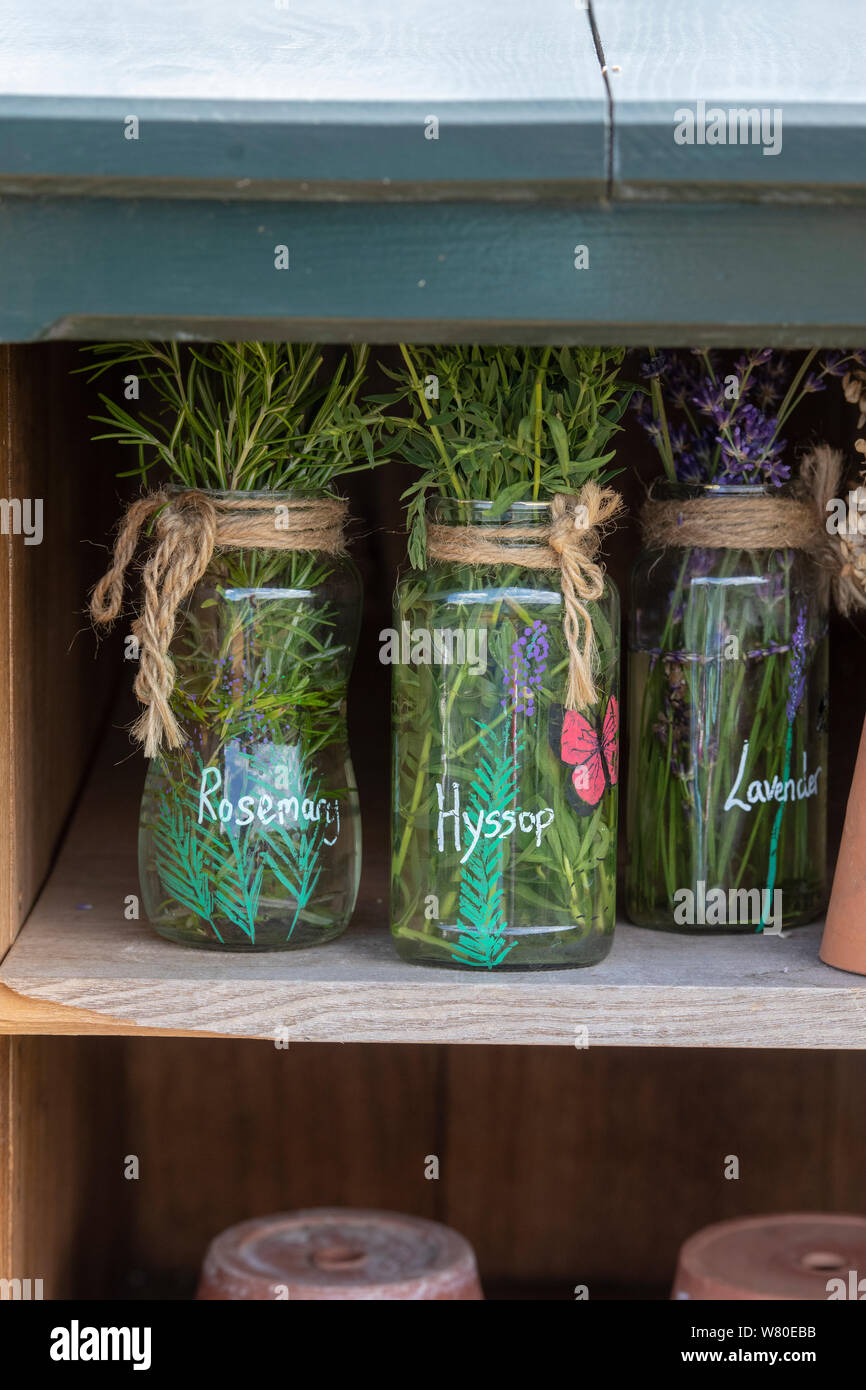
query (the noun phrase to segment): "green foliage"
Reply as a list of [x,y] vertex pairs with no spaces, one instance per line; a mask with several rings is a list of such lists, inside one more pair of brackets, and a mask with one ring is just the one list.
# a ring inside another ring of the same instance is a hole
[[327,584],[332,571],[329,560],[301,551],[279,556],[279,568],[264,578],[289,591],[290,597],[268,597],[252,551],[238,555],[221,555],[214,560],[209,576],[215,596],[195,599],[186,610],[172,647],[178,676],[171,698],[172,708],[186,731],[199,736],[213,758],[221,746],[236,739],[246,749],[268,742],[283,743],[301,741],[308,760],[317,750],[344,737],[343,707],[349,658],[345,641],[338,636],[335,607],[316,596]]
[[[498,836],[486,839],[482,833],[462,869],[459,890],[458,925],[463,929],[451,958],[459,963],[490,969],[501,963],[517,943],[504,944],[503,938],[508,924],[503,909],[503,845]],[[519,735],[511,757],[508,748],[508,727],[505,723],[501,747],[493,751],[491,731],[485,728],[480,736],[479,756],[468,799],[469,815],[478,824],[477,817],[491,811],[503,813],[514,797],[519,775],[519,756],[522,749],[522,739]],[[464,846],[467,850],[472,842],[472,832],[464,825]]]
[[137,449],[138,465],[120,476],[139,476],[143,481],[158,463],[174,483],[191,488],[246,491],[288,489],[331,493],[334,478],[376,465],[380,418],[377,410],[362,410],[356,401],[367,369],[369,349],[359,345],[330,365],[318,344],[216,343],[197,346],[137,341],[91,345],[84,349],[98,360],[84,369],[92,381],[119,367],[139,378],[141,409],[132,413],[110,394],[98,396],[106,413],[90,417],[107,428],[97,437]]
[[[779,774],[786,784],[792,598],[799,584],[791,551],[723,551],[701,550],[699,575],[710,574],[711,583],[692,581],[693,553],[687,550],[655,583],[669,596],[659,626],[643,630],[642,643],[629,654],[634,713],[629,804],[629,855],[626,872],[629,913],[636,922],[652,925],[672,925],[677,889],[701,881],[728,891],[765,885],[777,804],[759,801],[748,810],[722,808],[738,780],[745,741],[749,749],[739,797],[752,780]],[[818,799],[798,801],[786,808],[779,844],[779,882],[784,885],[784,925],[802,922],[803,905],[820,899],[823,870],[817,829],[822,813]],[[821,762],[821,736],[815,725],[819,698],[826,686],[826,621],[817,602],[810,610],[807,643],[808,678],[802,713],[793,729],[792,766],[799,767],[807,755],[810,769]],[[733,660],[725,651],[727,636],[737,633],[741,655]]]
[[[494,502],[499,513],[515,502],[543,500],[556,492],[574,493],[591,478],[603,484],[619,471],[608,467],[615,454],[608,444],[618,430],[632,390],[617,381],[625,349],[458,346],[441,348],[400,345],[404,366],[396,371],[383,368],[399,388],[393,394],[370,398],[386,408],[400,405],[408,409],[408,418],[389,414],[389,449],[420,469],[422,477],[407,490],[410,560],[415,568],[425,568],[424,506],[429,495]],[[427,400],[424,381],[433,375],[438,379],[438,400]]]
[[[431,864],[428,847],[436,833],[440,806],[436,784],[446,778],[458,779],[468,795],[476,770],[481,729],[494,739],[518,733],[523,741],[516,800],[527,811],[550,807],[556,815],[537,845],[534,836],[503,839],[507,913],[512,928],[527,925],[559,924],[564,934],[555,947],[570,955],[579,940],[591,954],[596,938],[613,927],[616,852],[612,852],[612,829],[616,821],[616,788],[606,795],[591,817],[578,816],[565,795],[571,772],[550,744],[548,729],[551,705],[561,703],[568,657],[557,604],[541,601],[548,579],[541,573],[500,567],[492,584],[487,573],[464,566],[438,566],[436,575],[407,575],[400,583],[394,624],[431,629],[441,626],[486,632],[488,661],[485,672],[474,675],[468,665],[395,667],[394,704],[397,793],[392,871],[392,919],[395,938],[419,949],[419,957],[453,959],[453,926],[443,931],[438,925],[456,921],[461,880],[466,868],[451,847]],[[514,642],[537,617],[548,625],[550,650],[532,715],[515,711],[513,691],[505,682]],[[618,614],[612,597],[591,606],[602,658],[600,668],[601,708],[614,690]],[[509,965],[531,953],[537,961],[547,948],[543,935],[520,935]],[[427,920],[423,903],[431,892],[440,900],[437,919]]]
[[[99,344],[86,349],[97,361],[82,369],[95,381],[114,371],[139,378],[140,400],[129,408],[112,394],[99,394],[105,413],[91,417],[106,428],[94,437],[137,449],[138,465],[121,475],[147,480],[152,470],[180,486],[213,490],[319,492],[333,495],[337,477],[378,464],[381,421],[378,410],[362,410],[356,401],[369,363],[366,346],[326,358],[318,344],[219,343],[196,346],[137,341]],[[172,651],[178,670],[171,705],[185,732],[200,731],[212,741],[211,754],[231,738],[303,739],[306,756],[344,736],[340,705],[345,695],[347,656],[345,642],[334,638],[335,610],[316,595],[326,587],[336,567],[332,558],[313,554],[243,550],[215,555],[206,580],[215,589],[214,596],[187,606]],[[273,585],[294,591],[296,597],[262,603],[261,597]],[[250,591],[248,598],[223,598],[230,590]]]
[[[269,869],[295,900],[296,908],[286,939],[290,940],[298,919],[310,901],[321,873],[320,858],[325,829],[321,822],[313,822],[301,833],[275,823],[269,828],[249,826],[240,833],[231,823],[224,826],[222,837],[197,821],[198,790],[205,763],[197,756],[193,777],[185,766],[172,781],[170,792],[161,794],[153,836],[155,865],[164,889],[177,903],[208,923],[221,943],[223,939],[214,920],[220,915],[238,928],[253,945],[265,870]],[[320,786],[305,778],[297,790],[298,800],[318,801]],[[250,775],[255,781],[269,785],[267,771],[251,759]]]
[[[224,491],[283,491],[334,495],[337,478],[380,463],[381,412],[357,404],[370,356],[366,347],[324,352],[317,344],[218,343],[199,346],[137,342],[99,344],[85,349],[95,359],[82,368],[94,382],[113,372],[138,377],[140,396],[135,404],[121,400],[121,391],[99,393],[103,412],[92,417],[104,429],[96,437],[136,450],[138,464],[123,474],[147,482],[151,474],[184,487]],[[178,671],[170,702],[184,729],[210,764],[229,743],[248,751],[269,743],[301,746],[305,760],[346,737],[342,711],[350,656],[350,628],[326,593],[329,581],[351,562],[305,552],[271,552],[265,549],[218,553],[184,614],[171,651]],[[214,919],[230,922],[253,944],[266,871],[295,896],[297,905],[289,936],[313,893],[320,874],[321,834],[265,834],[226,826],[219,836],[197,824],[197,809],[182,766],[174,772],[175,805],[162,801],[154,836],[156,868],[166,893],[178,904],[209,924],[222,942]]]

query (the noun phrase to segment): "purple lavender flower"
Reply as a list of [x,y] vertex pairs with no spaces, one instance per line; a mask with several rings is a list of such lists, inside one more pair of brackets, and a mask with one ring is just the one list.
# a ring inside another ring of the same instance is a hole
[[689,483],[703,483],[714,477],[717,448],[714,433],[709,429],[701,435],[696,437],[690,450],[684,451],[677,463],[677,477],[680,482]]
[[677,353],[671,353],[665,381],[665,397],[677,409],[684,410],[689,406],[702,381],[702,365],[688,357]]
[[813,393],[822,391],[826,389],[825,384],[820,374],[813,372],[809,372],[802,384],[802,389],[804,393]]
[[787,721],[789,725],[793,723],[804,694],[805,682],[806,607],[800,605],[797,621],[791,639],[791,663],[789,675],[786,708]]
[[669,437],[672,450],[675,456],[682,454],[685,450],[690,442],[690,435],[686,425],[671,425],[669,428]]
[[665,751],[670,750],[669,763],[673,776],[686,783],[693,777],[690,747],[690,732],[691,724],[685,672],[676,657],[667,653],[662,656],[664,676],[664,697],[658,719],[652,729]]
[[693,403],[701,413],[710,416],[719,427],[727,425],[736,405],[736,401],[725,401],[724,386],[707,376],[691,399]]
[[790,474],[790,467],[780,461],[785,446],[783,441],[774,438],[778,425],[776,418],[766,416],[753,404],[744,404],[737,413],[735,423],[724,433],[716,436],[720,447],[720,458],[727,481],[747,483],[768,482],[779,486]]
[[[644,430],[665,459],[669,475],[684,483],[723,483],[779,486],[790,477],[790,466],[782,462],[786,441],[775,437],[779,426],[777,413],[793,369],[788,354],[766,348],[750,349],[739,356],[733,373],[740,386],[734,398],[727,389],[729,374],[715,355],[700,348],[687,351],[665,350],[654,354],[641,368],[645,380],[658,381],[665,407],[667,430],[662,429],[648,392],[640,393],[634,405]],[[822,372],[808,376],[803,390],[814,392],[823,388]]]
[[709,575],[718,562],[718,551],[701,547],[694,547],[689,551],[687,565],[687,573],[689,578],[702,577]]
[[866,369],[866,350],[846,350],[828,351],[818,361],[821,375],[827,375],[835,377],[842,377],[853,368]]
[[834,377],[841,377],[846,372],[848,354],[842,351],[828,351],[820,361],[821,370],[825,374]]
[[664,376],[669,362],[665,353],[659,353],[650,357],[641,365],[640,369],[642,377],[646,380]]

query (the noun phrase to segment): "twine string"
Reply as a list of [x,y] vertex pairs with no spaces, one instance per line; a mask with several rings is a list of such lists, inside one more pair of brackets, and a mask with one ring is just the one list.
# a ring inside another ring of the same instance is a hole
[[832,532],[828,527],[828,503],[838,498],[844,467],[844,455],[824,443],[811,449],[802,460],[796,497],[768,497],[724,496],[661,501],[650,498],[644,505],[640,519],[646,546],[661,549],[673,546],[731,550],[794,549],[808,551],[832,586],[835,603],[844,616],[866,607],[866,545],[862,537]]
[[308,550],[340,555],[345,550],[344,525],[347,513],[346,503],[330,498],[265,500],[244,496],[216,498],[195,490],[173,494],[158,492],[139,499],[129,506],[118,532],[110,567],[92,592],[90,609],[95,625],[109,627],[121,613],[126,574],[137,550],[143,527],[154,517],[155,543],[142,568],[143,604],[131,628],[139,646],[139,668],[133,688],[144,709],[131,730],[149,758],[157,756],[163,743],[174,750],[186,740],[169,704],[177,676],[170,652],[179,609],[208,570],[215,551],[239,549]]
[[650,548],[665,548],[671,546],[745,550],[794,548],[809,549],[814,542],[815,526],[812,511],[804,502],[790,498],[724,496],[661,501],[650,499],[644,505],[641,516],[642,529],[645,542]]
[[598,698],[595,678],[598,658],[597,646],[589,604],[600,599],[604,590],[604,566],[596,560],[605,533],[623,505],[620,495],[611,489],[588,482],[578,496],[555,494],[551,502],[549,526],[461,526],[429,525],[427,531],[427,553],[433,560],[474,565],[507,564],[537,570],[559,570],[563,596],[563,627],[569,654],[568,678],[564,704],[568,710],[594,705]]

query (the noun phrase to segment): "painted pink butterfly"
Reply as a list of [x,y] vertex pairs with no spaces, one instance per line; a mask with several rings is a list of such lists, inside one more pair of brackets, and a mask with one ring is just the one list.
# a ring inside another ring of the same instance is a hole
[[567,798],[580,815],[589,815],[599,803],[606,790],[618,782],[618,747],[619,711],[617,699],[612,695],[603,716],[594,721],[579,712],[556,707],[550,713],[550,741],[553,749],[567,765],[573,768],[567,787]]

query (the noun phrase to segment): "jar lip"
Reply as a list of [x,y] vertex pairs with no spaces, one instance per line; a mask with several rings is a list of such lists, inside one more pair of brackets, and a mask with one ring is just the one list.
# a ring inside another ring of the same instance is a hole
[[[496,504],[492,499],[469,499],[435,496],[427,499],[425,511],[428,515],[440,509],[454,514],[457,519],[461,519],[461,514],[479,513],[483,516],[490,513]],[[525,500],[513,501],[493,518],[497,522],[509,517],[514,516],[530,519],[534,517],[547,518],[550,514],[552,499],[547,500]]]
[[162,486],[162,491],[171,496],[175,496],[193,491],[216,500],[224,500],[239,497],[245,497],[268,502],[278,499],[309,499],[332,498],[336,500],[342,500],[323,489],[309,489],[291,488],[275,490],[265,489],[215,489],[197,485],[193,487],[176,483],[168,483]]
[[767,483],[681,482],[664,479],[656,482],[651,493],[652,499],[668,499],[673,500],[694,497],[777,497],[789,495],[791,490],[789,483],[778,485]]

